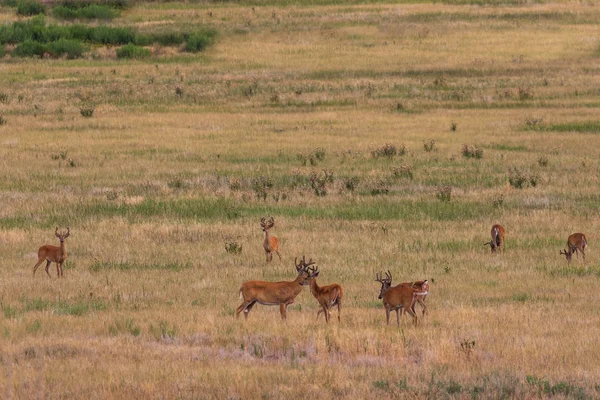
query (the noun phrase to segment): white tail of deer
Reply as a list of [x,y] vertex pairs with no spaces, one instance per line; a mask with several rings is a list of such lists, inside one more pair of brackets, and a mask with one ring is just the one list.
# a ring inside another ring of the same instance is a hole
[[56,227],[55,236],[60,240],[60,246],[46,245],[41,246],[38,250],[38,261],[33,269],[33,273],[34,277],[37,269],[43,262],[45,259],[46,263],[45,270],[50,278],[49,269],[50,265],[53,261],[56,263],[57,273],[57,277],[63,277],[63,270],[62,266],[67,257],[65,245],[65,239],[70,236],[70,231],[67,226],[67,233],[59,232],[57,227]]
[[316,281],[320,271],[316,268],[309,269],[310,275],[309,277],[310,281],[310,286],[311,292],[322,308],[317,313],[317,320],[322,312],[324,313],[327,324],[330,318],[330,309],[337,305],[338,313],[338,323],[341,319],[341,305],[343,294],[342,288],[339,284],[335,284],[319,287]]
[[565,255],[568,262],[570,263],[572,259],[572,255],[575,253],[581,252],[583,257],[583,261],[585,264],[585,248],[587,247],[588,243],[586,236],[582,233],[574,233],[568,237],[567,244],[567,249],[560,251],[560,255]]
[[297,278],[293,281],[274,282],[256,281],[248,281],[243,283],[239,290],[240,296],[243,300],[242,304],[236,309],[236,318],[243,310],[246,319],[254,304],[258,303],[264,305],[272,306],[279,305],[280,309],[281,318],[286,320],[287,308],[301,292],[304,286],[308,284],[310,280],[308,267],[314,264],[311,258],[307,263],[304,256],[299,263],[295,260],[296,270],[298,274]]
[[260,224],[265,234],[265,238],[263,246],[266,253],[266,259],[267,263],[272,261],[273,253],[274,252],[276,253],[281,261],[281,256],[279,252],[279,241],[277,237],[271,235],[269,231],[274,225],[274,219],[272,216],[268,221],[263,217],[261,220]]

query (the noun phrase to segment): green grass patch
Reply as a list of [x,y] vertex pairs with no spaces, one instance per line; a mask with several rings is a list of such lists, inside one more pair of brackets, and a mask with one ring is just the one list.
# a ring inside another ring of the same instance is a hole
[[105,261],[95,260],[90,267],[90,271],[94,272],[98,272],[110,270],[128,271],[133,270],[164,270],[177,272],[186,269],[193,268],[192,264],[188,262],[184,263],[177,262],[165,263],[142,264],[128,261]]
[[530,150],[525,146],[521,145],[514,146],[506,144],[493,144],[491,145],[483,146],[484,148],[489,149],[501,151],[523,152],[526,152]]
[[116,52],[117,58],[122,59],[141,59],[149,57],[151,55],[151,51],[146,48],[132,44],[127,44],[117,49]]
[[23,0],[18,2],[16,10],[17,15],[25,16],[29,16],[41,14],[46,14],[46,7],[38,1],[27,0]]
[[573,132],[580,133],[592,133],[596,134],[600,133],[600,121],[584,121],[580,122],[573,122],[550,124],[542,124],[530,126],[526,126],[526,130],[533,131],[552,132],[567,133]]

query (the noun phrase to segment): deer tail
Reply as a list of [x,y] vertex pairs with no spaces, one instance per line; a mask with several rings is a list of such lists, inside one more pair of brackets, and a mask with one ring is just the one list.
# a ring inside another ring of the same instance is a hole
[[583,235],[582,238],[582,247],[585,249],[587,246],[587,241],[585,235]]
[[243,298],[242,293],[242,288],[240,288],[239,291],[239,298],[242,299]]

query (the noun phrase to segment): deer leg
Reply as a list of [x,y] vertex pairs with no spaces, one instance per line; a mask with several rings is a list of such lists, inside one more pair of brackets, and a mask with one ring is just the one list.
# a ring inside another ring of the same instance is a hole
[[338,322],[341,322],[341,302],[338,298],[337,304],[338,312]]
[[250,309],[251,309],[254,302],[250,301],[245,301],[237,308],[236,313],[236,318],[238,318],[240,313],[243,311],[244,311],[245,316],[247,319],[247,315]]
[[51,278],[50,274],[49,273],[49,268],[52,262],[53,261],[47,260],[47,264],[46,265],[45,270],[48,276]]
[[276,251],[277,254],[279,258],[279,259],[281,263],[282,258],[280,253],[278,252],[280,251]]
[[327,323],[329,323],[330,315],[328,310],[326,306],[323,306],[323,310],[325,317]]
[[37,269],[42,263],[44,260],[44,258],[40,258],[36,264],[35,265],[33,271],[33,276],[35,276],[35,273]]
[[425,300],[424,298],[422,299],[418,299],[419,304],[422,306],[422,315],[424,316],[426,314],[427,310],[427,308],[425,304]]
[[416,327],[418,320],[418,318],[416,312],[414,310],[414,306],[406,310],[413,318],[413,322]]
[[397,327],[400,327],[400,309],[396,309],[397,323]]
[[385,310],[386,312],[386,317],[387,325],[389,325],[390,314],[390,310],[389,306],[386,306]]
[[317,314],[317,318],[316,320],[318,321],[320,314],[324,312],[323,311],[321,308],[320,310],[318,310]]
[[287,304],[281,303],[280,306],[280,311],[282,319],[283,320],[285,320],[287,316],[286,317],[287,308]]

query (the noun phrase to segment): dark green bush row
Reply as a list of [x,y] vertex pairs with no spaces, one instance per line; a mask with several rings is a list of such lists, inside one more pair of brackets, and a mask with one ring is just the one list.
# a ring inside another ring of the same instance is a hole
[[52,15],[57,18],[70,20],[77,19],[97,19],[110,20],[119,16],[119,12],[109,6],[91,4],[80,8],[72,8],[60,5],[53,8],[52,11]]
[[44,15],[39,15],[26,21],[17,21],[10,25],[0,25],[0,44],[16,44],[31,40],[41,43],[48,43],[57,41],[61,39],[75,40],[88,43],[111,45],[122,45],[131,43],[140,46],[145,46],[157,43],[164,45],[176,45],[186,42],[186,50],[193,52],[202,51],[213,41],[216,34],[215,30],[205,30],[189,34],[172,32],[147,34],[141,34],[128,27],[111,27],[102,25],[95,27],[80,24],[66,25],[46,24]]
[[72,9],[78,9],[87,7],[93,5],[100,5],[113,8],[122,9],[129,8],[132,4],[132,0],[68,0],[60,0],[55,3],[56,5]]
[[32,40],[26,40],[17,46],[12,53],[14,56],[27,57],[38,56],[42,57],[46,53],[53,57],[59,57],[66,55],[68,59],[79,58],[87,49],[80,41],[65,39],[60,39],[56,41],[47,43],[42,43]]
[[21,0],[16,5],[17,9],[16,11],[17,15],[31,16],[32,15],[45,14],[46,12],[45,6],[39,2],[34,0]]

